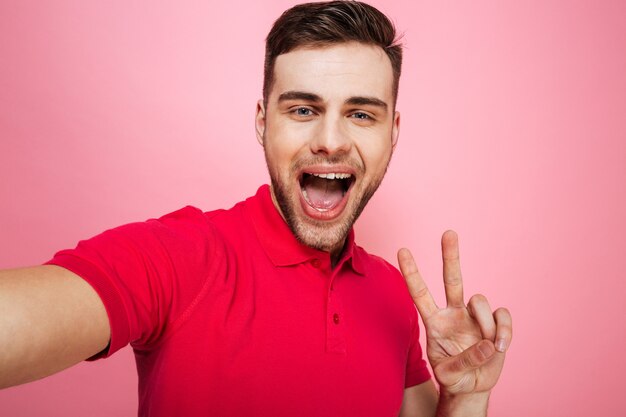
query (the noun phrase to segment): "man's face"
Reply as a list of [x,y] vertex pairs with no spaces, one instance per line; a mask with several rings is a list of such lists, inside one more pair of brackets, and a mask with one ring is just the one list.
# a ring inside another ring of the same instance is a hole
[[263,146],[272,184],[272,198],[296,237],[306,245],[338,255],[342,250],[348,231],[382,180],[398,136],[399,115],[394,109],[392,66],[389,59],[380,47],[351,42],[318,48],[301,48],[277,57],[274,70],[274,83],[267,99],[266,109],[262,101],[258,102],[256,119],[257,137]]

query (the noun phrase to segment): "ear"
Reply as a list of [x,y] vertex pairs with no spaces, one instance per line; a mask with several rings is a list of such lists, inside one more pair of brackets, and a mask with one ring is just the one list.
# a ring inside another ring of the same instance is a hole
[[392,150],[395,150],[399,136],[400,124],[400,113],[397,111],[395,111],[394,116],[392,127]]
[[265,109],[263,100],[262,99],[257,102],[256,108],[255,123],[255,128],[256,132],[257,140],[263,147],[264,143],[265,121]]

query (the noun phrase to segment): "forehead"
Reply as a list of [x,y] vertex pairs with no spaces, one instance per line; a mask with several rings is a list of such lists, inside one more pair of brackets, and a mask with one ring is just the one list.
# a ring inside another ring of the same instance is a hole
[[389,103],[392,103],[393,72],[390,60],[381,47],[353,42],[320,47],[300,48],[278,56],[274,68],[274,84],[270,93],[270,101],[286,91],[301,91],[314,93],[329,101],[335,98],[343,99],[353,96],[374,96]]

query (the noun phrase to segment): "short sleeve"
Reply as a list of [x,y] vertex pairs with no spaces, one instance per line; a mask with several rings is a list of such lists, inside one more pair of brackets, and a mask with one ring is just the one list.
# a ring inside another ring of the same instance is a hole
[[103,302],[107,312],[111,329],[111,338],[108,348],[91,359],[105,358],[130,343],[136,348],[147,348],[161,339],[184,313],[207,282],[216,252],[216,234],[213,226],[201,210],[191,207],[185,208],[157,219],[121,226],[107,231],[90,239],[81,241],[75,249],[60,251],[47,263],[63,267],[77,274],[85,280],[96,290]]
[[411,339],[411,343],[408,355],[405,383],[405,389],[425,382],[431,378],[426,362],[423,357],[423,353],[419,339],[420,334],[417,308],[414,305],[415,315],[413,322],[413,329]]

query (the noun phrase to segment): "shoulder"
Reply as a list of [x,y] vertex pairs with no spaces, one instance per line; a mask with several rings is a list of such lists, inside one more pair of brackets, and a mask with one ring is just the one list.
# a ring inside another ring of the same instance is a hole
[[359,246],[355,246],[355,251],[354,256],[359,258],[358,262],[366,280],[375,286],[380,296],[386,295],[397,302],[401,300],[410,308],[413,304],[409,294],[406,282],[400,271],[392,264],[383,258],[369,253]]
[[402,278],[400,271],[392,264],[380,256],[369,253],[363,248],[355,244],[354,252],[354,256],[358,258],[358,260],[368,275],[372,272],[376,272],[377,275],[383,274],[397,278]]
[[114,229],[113,232],[126,235],[143,242],[153,240],[156,244],[180,246],[194,245],[198,246],[201,242],[206,244],[209,241],[213,241],[215,237],[215,225],[211,220],[211,216],[196,207],[190,206],[186,206],[182,208],[157,218],[149,219],[143,222],[133,223]]
[[185,235],[191,238],[196,237],[210,235],[217,237],[223,234],[223,232],[229,228],[229,225],[235,225],[240,223],[243,217],[243,212],[241,209],[241,202],[229,209],[218,209],[210,211],[204,211],[197,207],[189,205],[155,219],[151,219],[145,222],[150,227],[154,229],[163,229],[170,232],[181,235]]
[[185,230],[183,229],[198,227],[211,227],[212,224],[210,212],[206,213],[196,207],[189,205],[157,218],[147,220],[146,223],[156,228],[161,227]]
[[385,306],[385,311],[390,314],[395,312],[408,327],[406,329],[412,329],[411,332],[415,330],[417,323],[417,311],[411,297],[405,280],[398,268],[380,256],[374,255],[369,253],[359,246],[355,246],[355,256],[359,257],[359,261],[362,269],[365,280],[371,288],[375,290],[377,303]]

